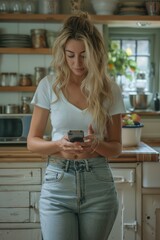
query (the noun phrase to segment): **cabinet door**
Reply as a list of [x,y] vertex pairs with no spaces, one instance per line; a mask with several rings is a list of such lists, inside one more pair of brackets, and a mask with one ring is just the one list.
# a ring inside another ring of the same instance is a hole
[[159,240],[160,238],[160,195],[144,195],[143,198],[143,240]]
[[119,209],[117,217],[110,236],[108,240],[125,240],[123,239],[130,240],[135,240],[136,238],[137,224],[135,220],[136,218],[136,202],[135,181],[135,170],[134,168],[132,169],[112,169],[113,174],[115,182],[118,195],[119,203]]
[[39,217],[39,202],[40,192],[30,192],[30,222],[31,222],[35,223],[40,222]]
[[41,230],[39,229],[17,229],[13,230],[15,229],[1,230],[0,228],[0,239],[3,240],[42,240],[41,234]]
[[25,191],[15,191],[5,192],[1,191],[0,194],[0,222],[3,223],[7,222],[8,223],[15,222],[20,223],[25,222],[29,222],[29,192]]

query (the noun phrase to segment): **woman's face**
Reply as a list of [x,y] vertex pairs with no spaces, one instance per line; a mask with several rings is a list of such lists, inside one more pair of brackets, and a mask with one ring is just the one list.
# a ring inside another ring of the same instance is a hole
[[74,76],[75,75],[77,77],[81,77],[85,75],[87,71],[87,70],[84,63],[85,53],[85,46],[83,42],[84,41],[71,39],[66,43],[65,49],[65,53],[66,59],[68,66]]

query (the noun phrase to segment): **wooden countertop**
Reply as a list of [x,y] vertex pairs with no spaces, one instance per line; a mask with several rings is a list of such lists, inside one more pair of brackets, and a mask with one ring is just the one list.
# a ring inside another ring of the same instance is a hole
[[[109,162],[135,162],[154,161],[159,161],[159,153],[156,151],[151,147],[143,142],[141,142],[139,146],[135,147],[133,147],[123,148],[123,150],[120,156],[116,158],[111,158],[110,157]],[[0,146],[0,162],[42,162],[46,161],[47,157],[47,156],[34,153],[31,152],[27,150],[26,146],[15,146],[11,145],[13,146]]]
[[143,142],[141,142],[139,146],[133,147],[124,147],[121,154],[118,158],[112,158],[108,161],[113,162],[150,162],[152,161],[156,162],[160,160],[159,157],[159,152],[156,151],[151,147],[147,144]]

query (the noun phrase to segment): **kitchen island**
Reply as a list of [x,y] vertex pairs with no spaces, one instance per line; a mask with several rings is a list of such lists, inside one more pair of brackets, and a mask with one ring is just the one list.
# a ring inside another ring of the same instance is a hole
[[[116,158],[109,159],[119,199],[119,211],[109,240],[124,240],[151,240],[160,239],[160,236],[158,231],[159,221],[159,217],[157,217],[158,210],[160,209],[160,189],[159,185],[154,186],[154,176],[159,184],[160,180],[160,173],[159,153],[147,144],[142,141],[138,147],[132,147],[124,148],[120,156]],[[39,219],[39,198],[48,156],[33,153],[27,150],[26,146],[1,146],[0,147],[0,240],[42,240]],[[153,174],[151,178],[147,178],[150,168],[151,168]],[[154,166],[156,170],[154,175]]]

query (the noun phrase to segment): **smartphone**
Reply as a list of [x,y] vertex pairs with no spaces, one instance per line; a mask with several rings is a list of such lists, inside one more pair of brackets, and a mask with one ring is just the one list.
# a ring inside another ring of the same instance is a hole
[[68,134],[68,138],[70,142],[83,142],[84,140],[83,141],[84,135],[84,131],[80,130],[69,130]]

